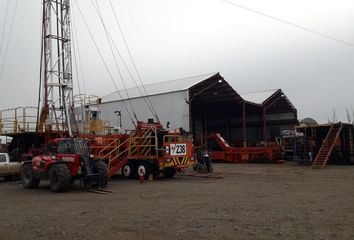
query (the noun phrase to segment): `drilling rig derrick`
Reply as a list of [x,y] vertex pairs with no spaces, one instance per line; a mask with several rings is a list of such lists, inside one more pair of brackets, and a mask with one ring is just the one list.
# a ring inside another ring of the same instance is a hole
[[41,108],[37,128],[38,132],[53,131],[61,131],[68,132],[71,136],[70,111],[73,105],[73,90],[72,71],[71,48],[71,31],[70,8],[70,0],[43,0],[42,32],[41,69],[41,92],[38,107]]

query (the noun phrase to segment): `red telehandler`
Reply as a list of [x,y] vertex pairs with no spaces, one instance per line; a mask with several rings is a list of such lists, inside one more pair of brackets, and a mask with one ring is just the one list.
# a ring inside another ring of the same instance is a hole
[[101,159],[94,159],[90,151],[88,140],[77,138],[59,138],[53,140],[47,145],[45,153],[40,155],[36,156],[31,160],[23,162],[22,171],[22,179],[24,188],[37,188],[41,180],[49,180],[50,187],[53,192],[63,192],[67,190],[70,185],[76,180],[82,181],[88,190],[105,191],[103,190],[107,185],[107,166]]

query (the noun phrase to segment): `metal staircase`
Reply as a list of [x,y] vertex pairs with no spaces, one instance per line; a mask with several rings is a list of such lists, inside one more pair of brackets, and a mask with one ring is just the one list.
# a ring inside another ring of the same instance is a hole
[[127,146],[130,140],[130,138],[124,139],[126,140],[117,139],[113,141],[99,152],[100,159],[101,158],[103,158],[108,160],[108,177],[110,178],[121,168],[127,163],[128,163],[128,153],[129,149]]
[[323,169],[326,165],[331,154],[333,150],[333,149],[338,141],[339,140],[341,131],[342,131],[343,125],[342,123],[335,123],[337,124],[332,124],[332,125],[326,137],[323,141],[322,145],[312,165],[312,169]]
[[154,137],[152,133],[157,131],[152,128],[143,129],[138,132],[132,132],[129,136],[122,138],[115,139],[99,151],[99,157],[108,160],[108,177],[110,178],[120,169],[126,164],[128,163],[130,157],[133,156],[145,157],[152,156],[152,148],[157,149],[158,140],[155,135]]

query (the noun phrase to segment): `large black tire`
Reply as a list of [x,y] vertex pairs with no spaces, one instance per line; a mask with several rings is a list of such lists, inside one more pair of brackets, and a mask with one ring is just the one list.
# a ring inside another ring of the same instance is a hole
[[198,173],[206,173],[207,171],[205,166],[203,165],[205,164],[197,163],[193,168],[193,170],[197,172]]
[[176,173],[176,169],[170,168],[166,168],[164,169],[163,169],[162,173],[165,178],[172,178],[174,177]]
[[212,161],[210,157],[206,157],[204,158],[205,160],[205,164],[207,169],[206,169],[208,173],[213,173],[213,168]]
[[95,160],[92,162],[93,168],[94,173],[98,173],[100,176],[99,183],[99,187],[104,188],[108,187],[107,186],[108,180],[108,172],[107,165],[101,160]]
[[142,161],[138,163],[137,168],[137,172],[136,170],[138,178],[140,177],[140,174],[138,174],[142,171],[144,174],[144,179],[146,179],[147,180],[151,172],[151,169],[148,163],[143,161]]
[[123,177],[128,178],[134,178],[136,175],[134,167],[131,163],[129,163],[125,164],[122,168],[122,173]]
[[56,193],[63,192],[67,191],[67,190],[70,185],[71,179],[71,175],[68,166],[65,164],[56,164],[51,168],[49,177],[50,185],[51,190]]
[[32,164],[26,164],[24,165],[23,165],[21,173],[22,177],[22,184],[24,188],[38,188],[40,181],[40,179],[35,178],[33,174]]

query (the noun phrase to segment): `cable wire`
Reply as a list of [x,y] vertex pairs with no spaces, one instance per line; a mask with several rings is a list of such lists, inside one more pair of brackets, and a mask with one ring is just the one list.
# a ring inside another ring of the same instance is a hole
[[[76,36],[76,32],[75,35],[73,30],[71,33],[71,37],[73,53],[74,60],[75,72],[79,93],[81,96],[81,87],[79,73],[78,63],[77,59],[76,46],[76,40],[75,42]],[[71,29],[73,29],[73,18],[72,21],[70,22],[71,26],[72,24]],[[85,94],[86,96],[86,93]]]
[[[134,77],[121,54],[114,41],[108,29],[106,28],[104,22],[103,24],[105,29],[106,37],[108,37],[110,42],[111,43],[112,43],[122,62],[129,75],[133,81],[139,92],[143,98],[147,106],[153,115],[156,116],[156,114],[153,109],[148,102],[144,96],[144,95],[138,85]],[[97,11],[99,16],[100,16],[101,22],[103,22],[103,18],[101,12],[96,9],[96,13]],[[113,49],[111,48],[115,61],[118,70],[119,72],[119,69]],[[127,96],[130,102],[130,98],[126,88],[124,82],[123,83],[124,87],[126,91]],[[134,115],[136,118],[137,121],[137,118],[135,113],[134,111]],[[95,0],[97,5],[98,5],[97,0]],[[123,81],[123,78],[120,74],[120,76]],[[109,45],[112,46],[111,44]]]
[[80,96],[81,94],[81,87],[80,82],[79,71],[77,62],[76,51],[76,44],[74,40],[74,36],[75,37],[77,36],[72,33],[72,45],[74,60],[75,71],[76,75],[75,73],[77,79],[77,83]]
[[[78,62],[77,58],[80,56],[77,56],[77,48],[78,48],[76,40],[77,38],[76,32],[74,28],[74,19],[72,18],[71,24],[71,28],[74,30],[71,33],[72,46],[74,59],[76,77],[79,93],[79,104],[80,104],[82,119],[81,117],[82,125],[82,132],[85,132],[85,124],[86,126],[85,117],[85,110],[84,110],[86,103],[86,90],[84,87],[84,94],[82,99],[82,96],[80,80],[79,72],[80,70],[78,66]],[[80,132],[78,128],[77,124],[75,124],[77,132]],[[74,16],[71,14],[72,12],[72,8],[70,8],[71,16]],[[72,107],[71,109],[75,114],[75,111]],[[75,106],[75,97],[73,105]],[[84,80],[82,78],[82,80],[84,84]]]
[[[41,100],[42,88],[43,77],[42,71],[44,63],[43,64],[44,54],[44,26],[42,22],[41,21],[40,27],[41,25],[41,46],[40,65],[40,69],[38,91],[37,113],[36,130],[36,132],[43,129],[39,129],[40,117],[40,107],[42,99]],[[44,20],[45,16],[44,11],[45,13],[45,6],[46,5],[42,4],[42,21]]]
[[276,17],[270,15],[250,8],[227,0],[219,0],[221,1],[232,5],[245,10],[249,11],[268,18],[297,28],[303,30],[320,36],[346,45],[349,46],[353,47],[354,45],[354,44],[331,36],[311,29],[297,24],[295,24],[286,20]]
[[81,78],[83,86],[83,88],[85,96],[86,96],[87,92],[86,90],[85,77],[83,70],[82,62],[81,57],[80,48],[80,44],[78,36],[76,29],[77,29],[76,24],[76,23],[73,13],[72,16],[73,22],[72,20],[73,28],[72,26],[74,36],[77,36],[75,37],[76,38],[72,37],[73,43],[74,45],[74,39],[75,41],[75,47],[77,51],[77,55],[79,66],[79,68],[77,70],[78,72],[80,67]]
[[110,39],[113,43],[113,45],[119,56],[122,62],[130,77],[133,81],[141,96],[143,97],[144,101],[152,114],[155,115],[154,111],[153,110],[146,99],[145,95],[143,93],[139,87],[137,82],[136,81],[134,77],[121,54],[110,34],[108,32],[108,35]]
[[83,20],[86,27],[92,40],[99,55],[101,60],[103,63],[110,78],[113,84],[116,89],[119,96],[122,100],[123,105],[127,112],[134,126],[136,127],[136,125],[133,118],[126,105],[122,97],[111,73],[105,60],[104,59],[102,54],[94,37],[93,36],[92,32],[87,23],[86,19],[83,14],[79,5],[76,0],[74,0],[75,3],[78,8],[80,15]]
[[5,30],[7,22],[8,13],[10,0],[7,0],[7,2],[5,10],[5,14],[4,23],[3,25],[1,38],[0,43],[0,58],[1,56],[3,47],[3,43],[5,32]]
[[120,69],[118,64],[117,59],[113,50],[112,43],[111,43],[108,30],[104,22],[97,0],[95,0],[96,6],[95,5],[93,1],[94,0],[91,0],[91,2],[99,17],[105,32],[106,38],[109,44],[110,50],[112,54],[115,64],[123,86],[127,96],[130,106],[136,121],[138,121],[138,119],[133,106],[125,83]]
[[4,73],[4,69],[7,61],[7,56],[9,47],[11,40],[13,29],[13,27],[16,15],[18,3],[18,0],[16,0],[15,5],[14,11],[11,22],[9,35],[5,50],[4,56],[4,60],[0,68],[0,81],[1,83],[2,79]]
[[[154,115],[157,121],[160,122],[159,118],[149,96],[143,83],[142,79],[135,62],[130,49],[128,45],[124,34],[120,23],[118,19],[117,15],[112,2],[113,1],[109,0],[111,8],[113,12],[115,19],[116,22],[120,32],[126,48],[128,52],[130,59],[134,67],[135,71],[137,75],[141,85],[145,93],[145,97],[148,99],[149,104],[146,104],[148,105],[150,104]],[[141,95],[144,97],[144,95],[141,91],[138,85],[137,87]],[[134,79],[133,80],[135,83],[137,85]]]
[[[129,75],[133,81],[139,92],[143,98],[147,106],[150,111],[156,118],[159,122],[159,120],[156,113],[152,107],[148,102],[146,99],[146,98],[139,87],[134,77],[126,63],[122,55],[116,45],[107,28],[105,28],[106,32],[106,36],[108,36],[116,51]],[[130,98],[128,94],[127,92],[127,96],[130,101]],[[102,18],[102,14],[100,14],[101,16]],[[113,52],[114,58],[115,56]],[[122,76],[121,79],[123,79]],[[124,85],[124,82],[123,83]],[[137,118],[136,119],[137,121]]]

